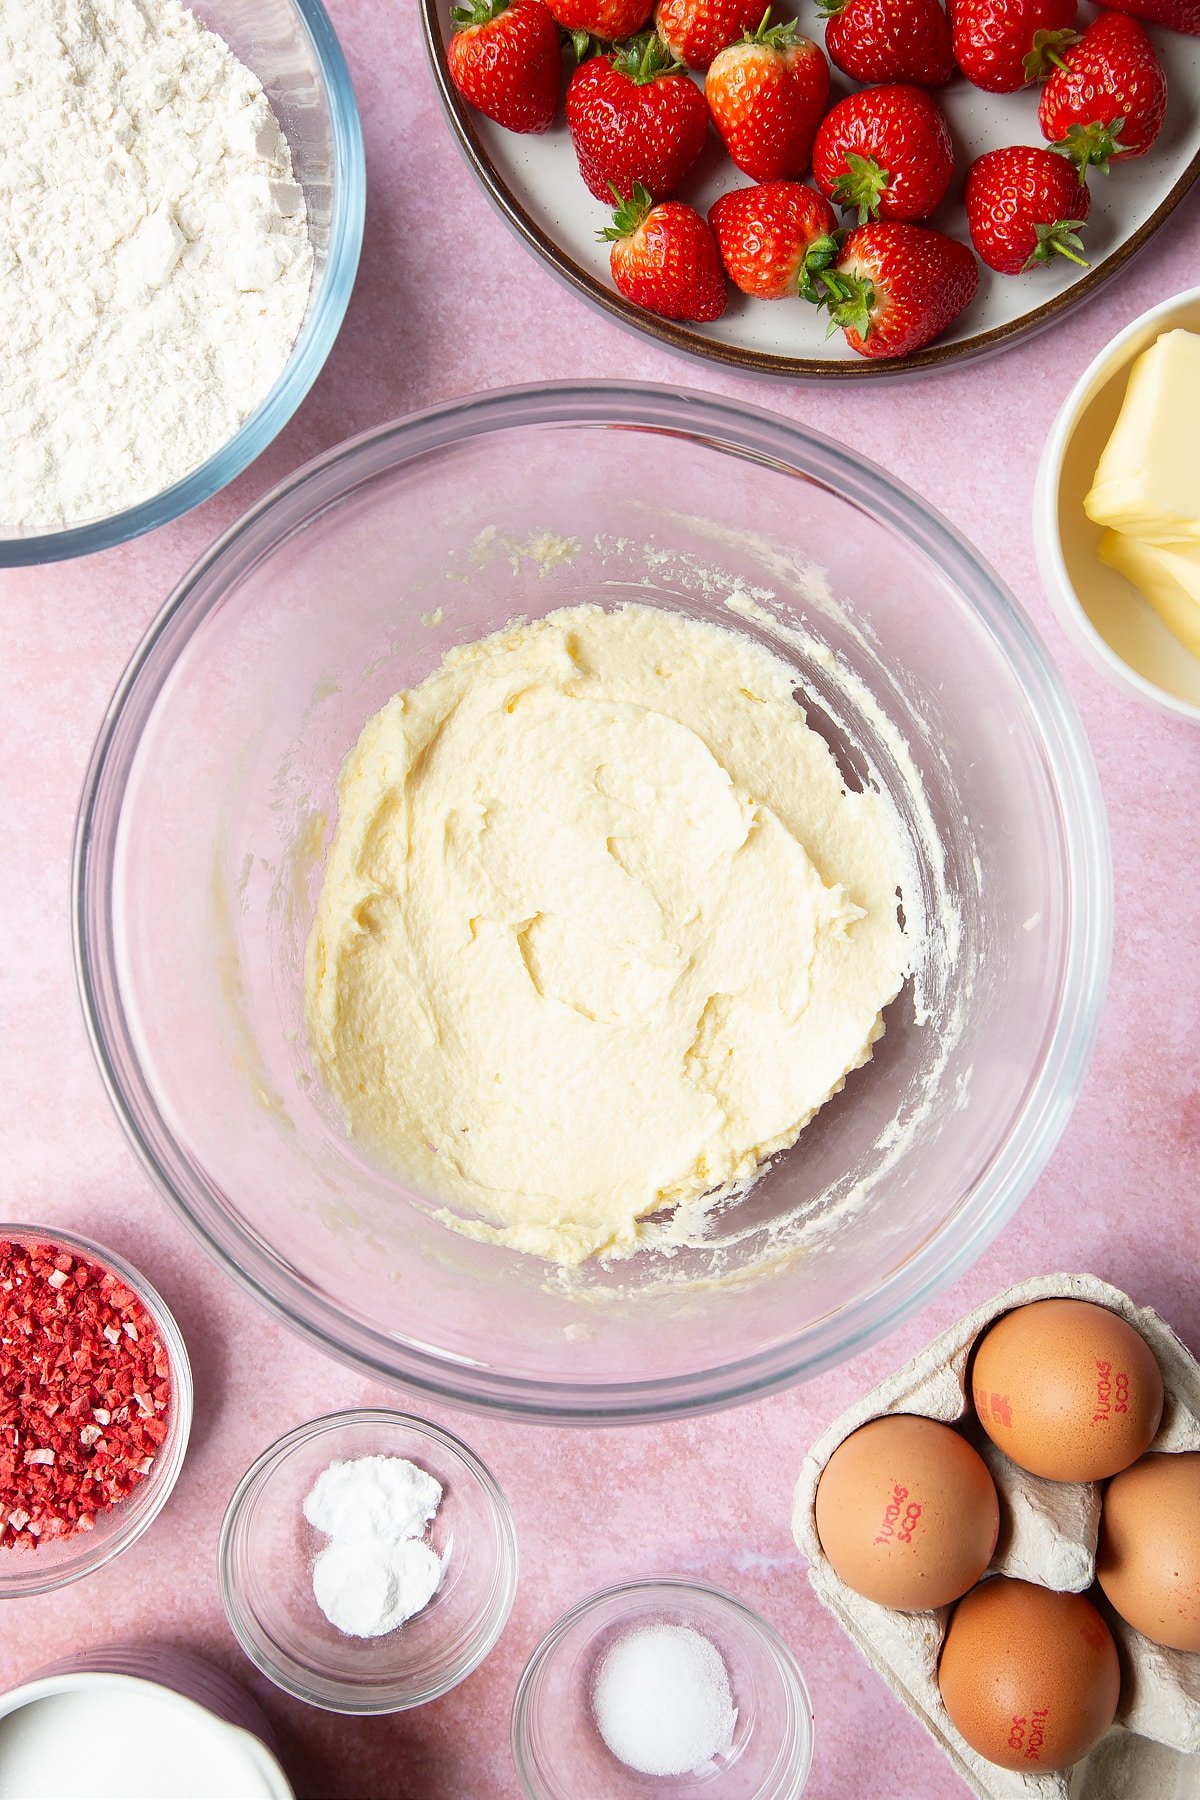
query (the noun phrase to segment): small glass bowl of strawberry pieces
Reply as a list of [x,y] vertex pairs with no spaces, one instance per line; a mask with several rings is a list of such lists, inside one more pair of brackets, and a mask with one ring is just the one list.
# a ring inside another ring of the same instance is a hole
[[192,1422],[192,1379],[186,1347],[173,1317],[154,1289],[121,1257],[76,1233],[0,1223],[0,1598],[52,1591],[103,1566],[139,1538],[164,1506],[182,1467]]

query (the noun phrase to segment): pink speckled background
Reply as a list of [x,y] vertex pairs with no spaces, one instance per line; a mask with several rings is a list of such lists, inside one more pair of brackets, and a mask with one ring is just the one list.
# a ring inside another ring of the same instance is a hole
[[[195,1358],[198,1408],[190,1457],[170,1507],[143,1540],[114,1566],[58,1595],[5,1604],[0,1632],[0,1685],[11,1685],[54,1656],[119,1637],[155,1637],[199,1649],[249,1681],[276,1726],[299,1795],[396,1800],[501,1800],[518,1792],[508,1752],[509,1707],[519,1671],[538,1636],[573,1599],[614,1579],[671,1568],[724,1584],[761,1610],[793,1645],[811,1685],[818,1725],[813,1800],[945,1800],[964,1791],[941,1757],[811,1599],[788,1526],[791,1483],[804,1448],[846,1402],[976,1301],[1021,1276],[1059,1268],[1094,1270],[1154,1306],[1200,1351],[1197,979],[1200,975],[1199,732],[1131,704],[1080,661],[1053,622],[1036,579],[1028,519],[1037,452],[1058,404],[1087,359],[1136,312],[1197,279],[1200,208],[1190,203],[1100,299],[1049,334],[999,359],[920,383],[830,388],[759,383],[660,354],[592,313],[521,250],[485,204],[442,122],[410,8],[387,0],[330,0],[363,107],[370,172],[366,248],[346,327],[314,392],[271,451],[229,491],[157,535],[81,564],[0,575],[0,790],[4,798],[4,852],[0,860],[2,1211],[90,1230],[141,1265],[174,1307]],[[820,426],[902,476],[972,536],[1042,626],[1086,717],[1109,805],[1116,869],[1116,966],[1098,1052],[1073,1124],[1024,1210],[978,1267],[904,1330],[808,1388],[708,1420],[639,1432],[556,1432],[450,1417],[493,1468],[515,1507],[524,1567],[513,1619],[492,1659],[450,1697],[415,1714],[362,1723],[305,1709],[275,1692],[244,1663],[222,1615],[215,1578],[215,1544],[224,1503],[249,1460],[280,1431],[324,1409],[390,1398],[287,1335],[205,1261],[143,1179],[110,1112],[84,1038],[71,971],[67,916],[69,847],[80,781],[96,727],[128,656],[167,592],[214,535],[281,476],[344,436],[406,410],[483,387],[537,378],[631,374],[720,390]]]

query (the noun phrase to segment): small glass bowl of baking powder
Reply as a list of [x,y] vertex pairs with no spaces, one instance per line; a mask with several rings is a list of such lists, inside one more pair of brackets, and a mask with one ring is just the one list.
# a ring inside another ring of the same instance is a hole
[[[21,1532],[16,1542],[7,1530],[0,1534],[0,1600],[54,1591],[103,1567],[140,1538],[165,1506],[183,1467],[192,1422],[193,1386],[188,1351],[177,1323],[161,1297],[140,1272],[111,1250],[77,1233],[27,1224],[0,1223],[0,1241],[34,1254],[54,1250],[64,1263],[89,1266],[114,1276],[149,1317],[166,1356],[168,1397],[160,1418],[165,1431],[144,1476],[125,1496],[91,1515],[92,1523],[55,1537],[44,1532],[35,1547],[25,1541],[29,1532]],[[110,1414],[102,1409],[82,1428],[100,1435],[110,1428]],[[96,1321],[75,1319],[76,1344],[82,1345]],[[71,1293],[71,1278],[64,1267],[61,1291]],[[143,1405],[128,1410],[141,1418]],[[123,1430],[117,1411],[115,1429]],[[19,1356],[15,1366],[18,1379],[21,1372]]]
[[[698,1800],[796,1800],[806,1785],[812,1759],[813,1717],[808,1691],[799,1667],[783,1640],[760,1616],[723,1590],[662,1576],[612,1587],[578,1603],[541,1640],[523,1672],[512,1707],[512,1751],[527,1800],[579,1800],[579,1795],[604,1795],[606,1800],[645,1800],[651,1795]],[[608,1747],[622,1742],[632,1762],[644,1751],[641,1770],[668,1768],[671,1742],[703,1728],[703,1708],[712,1708],[715,1752],[687,1773],[640,1772]],[[682,1717],[677,1683],[686,1663],[668,1654],[670,1637],[687,1640],[701,1681],[707,1676],[708,1694],[697,1694],[699,1718]],[[665,1702],[656,1743],[645,1691],[655,1685],[655,1655],[661,1658]],[[720,1693],[715,1695],[704,1657],[717,1669]]]
[[[242,1479],[226,1510],[218,1551],[220,1589],[229,1621],[245,1653],[276,1685],[308,1704],[346,1714],[386,1714],[420,1706],[448,1692],[477,1668],[498,1641],[511,1611],[517,1583],[518,1549],[511,1509],[495,1478],[469,1448],[449,1433],[415,1417],[385,1410],[355,1410],[329,1415],[295,1428],[264,1451]],[[353,1636],[332,1624],[314,1595],[313,1566],[330,1541],[305,1516],[305,1502],[329,1466],[364,1458],[401,1458],[434,1478],[443,1492],[423,1538],[442,1561],[441,1577],[431,1599],[403,1623],[377,1636]]]

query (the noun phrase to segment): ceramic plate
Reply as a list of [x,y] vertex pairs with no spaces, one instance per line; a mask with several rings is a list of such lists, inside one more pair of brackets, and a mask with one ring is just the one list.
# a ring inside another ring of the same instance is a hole
[[[920,353],[886,361],[868,361],[846,348],[841,332],[826,340],[825,316],[803,303],[753,301],[734,292],[723,318],[710,325],[681,325],[653,317],[631,306],[613,290],[608,276],[608,249],[595,238],[610,217],[583,185],[562,116],[544,137],[509,134],[466,106],[448,79],[445,58],[452,0],[421,0],[427,45],[441,99],[457,138],[483,188],[511,227],[553,270],[594,303],[626,324],[675,348],[725,364],[787,377],[854,378],[930,369],[989,353],[1041,328],[1096,291],[1167,218],[1200,172],[1200,40],[1149,27],[1167,75],[1170,96],[1164,129],[1150,154],[1091,180],[1093,207],[1085,238],[1091,267],[1081,271],[1060,257],[1054,267],[1017,277],[999,276],[984,268],[977,298],[946,334]],[[959,78],[935,94],[946,110],[955,141],[958,177],[932,224],[966,238],[961,204],[962,172],[983,150],[1013,143],[1040,143],[1034,89],[1007,96],[989,96]],[[712,132],[704,154],[680,195],[704,211],[721,192],[744,183]],[[803,0],[800,27],[822,45],[825,38],[813,0]],[[834,70],[834,98],[853,86]],[[1080,21],[1089,23],[1097,9],[1085,4]]]

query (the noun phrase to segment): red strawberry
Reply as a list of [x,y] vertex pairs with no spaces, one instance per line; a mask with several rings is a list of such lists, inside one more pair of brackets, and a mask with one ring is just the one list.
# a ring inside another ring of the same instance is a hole
[[613,224],[598,235],[611,243],[610,266],[616,289],[637,306],[671,319],[705,322],[721,317],[727,302],[726,282],[716,242],[706,221],[690,207],[674,200],[655,204],[647,190],[638,183],[630,200],[623,201],[614,214]]
[[471,105],[502,126],[519,133],[543,133],[551,126],[556,112],[562,75],[562,56],[557,25],[542,0],[471,0],[470,4],[455,7],[452,14],[455,29],[447,50],[448,71],[457,89]]
[[1200,35],[1200,0],[1105,0],[1111,10],[1151,21],[1172,30],[1191,35]]
[[1045,54],[1054,67],[1042,90],[1038,118],[1044,136],[1075,161],[1083,174],[1090,165],[1106,171],[1110,162],[1140,156],[1150,149],[1160,131],[1166,107],[1167,89],[1164,71],[1146,33],[1135,20],[1118,13],[1102,13],[1073,44],[1061,50],[1051,49]]
[[659,0],[655,15],[655,23],[659,34],[676,59],[694,69],[705,70],[719,52],[737,41],[758,24],[762,16],[763,0]]
[[857,91],[834,105],[819,127],[813,149],[813,176],[820,190],[838,204],[857,211],[859,224],[873,217],[914,221],[929,217],[945,195],[953,173],[953,147],[947,122],[939,106],[923,88],[893,83]]
[[623,40],[640,31],[646,24],[653,10],[654,0],[551,0],[549,10],[564,29],[580,38],[588,36],[608,41]]
[[1047,149],[1021,146],[993,150],[979,157],[967,172],[965,202],[971,238],[983,262],[1002,274],[1017,274],[1054,260],[1056,253],[1086,267],[1078,234],[1090,212],[1090,192],[1067,159]]
[[864,356],[881,358],[912,354],[936,338],[969,304],[978,288],[978,265],[968,246],[933,229],[892,221],[873,221],[851,231],[834,266],[817,278],[825,291],[819,304],[828,307],[832,330],[840,326],[851,348]]
[[811,285],[814,276],[837,256],[836,218],[828,202],[812,189],[795,182],[776,181],[734,190],[719,197],[707,214],[728,274],[740,291],[761,299],[779,299],[805,292],[807,298],[818,298]]
[[622,200],[630,199],[635,182],[640,182],[656,200],[673,193],[698,158],[707,135],[708,115],[703,95],[653,33],[645,35],[616,51],[584,61],[571,77],[566,94],[566,117],[583,179],[594,196],[610,203],[614,187]]
[[925,86],[942,85],[953,73],[949,22],[938,0],[818,0],[827,19],[825,44],[829,57],[843,71],[863,83],[903,81]]
[[1034,53],[1036,39],[1040,45],[1071,42],[1071,38],[1039,38],[1039,34],[1067,34],[1075,21],[1078,0],[952,0],[951,11],[953,55],[960,69],[972,84],[991,93],[1015,92],[1040,76],[1039,59]]
[[828,103],[829,71],[825,56],[811,40],[797,34],[794,20],[771,28],[768,12],[758,30],[718,54],[707,71],[705,93],[712,118],[734,163],[754,180],[762,181],[799,176],[808,168],[815,131]]

